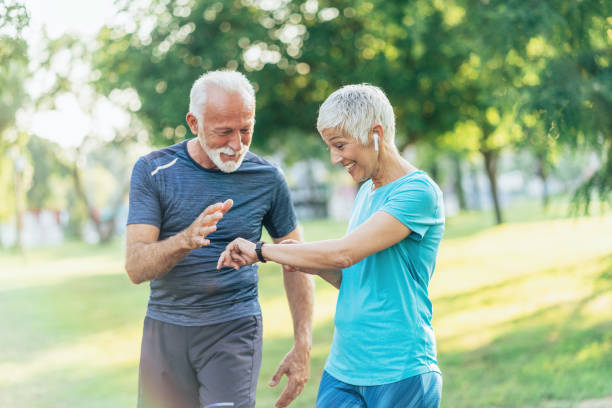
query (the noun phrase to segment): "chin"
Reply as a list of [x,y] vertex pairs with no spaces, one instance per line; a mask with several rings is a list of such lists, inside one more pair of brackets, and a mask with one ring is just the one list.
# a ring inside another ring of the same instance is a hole
[[366,175],[357,174],[353,174],[349,173],[349,174],[355,182],[361,183],[362,182],[366,181],[371,177],[367,177]]
[[230,173],[236,171],[240,166],[238,163],[234,162],[224,162],[221,164],[222,163],[217,164],[218,169],[223,172],[226,173]]
[[215,163],[219,170],[225,173],[230,173],[236,171],[241,165],[243,161],[244,157],[244,154],[243,156],[234,161],[234,160],[223,161],[221,160]]

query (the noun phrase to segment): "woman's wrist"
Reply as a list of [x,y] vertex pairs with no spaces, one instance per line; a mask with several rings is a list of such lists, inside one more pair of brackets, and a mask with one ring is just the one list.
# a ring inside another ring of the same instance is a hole
[[263,255],[262,250],[265,243],[266,242],[261,241],[257,241],[257,242],[255,245],[255,251],[257,258],[259,262],[266,263],[267,261],[265,257]]

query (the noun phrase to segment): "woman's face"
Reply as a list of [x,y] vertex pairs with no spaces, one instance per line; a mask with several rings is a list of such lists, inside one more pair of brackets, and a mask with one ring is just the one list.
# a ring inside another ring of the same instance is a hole
[[355,181],[360,182],[371,178],[376,166],[376,160],[377,156],[372,146],[364,146],[357,140],[344,131],[337,128],[330,128],[322,131],[321,135],[330,150],[330,158],[333,165],[340,163],[348,172]]

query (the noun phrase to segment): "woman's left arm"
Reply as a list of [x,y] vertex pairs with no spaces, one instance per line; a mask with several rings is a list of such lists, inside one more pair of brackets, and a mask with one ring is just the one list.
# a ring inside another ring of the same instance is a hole
[[[319,269],[344,269],[375,253],[387,248],[401,241],[411,233],[410,229],[393,216],[383,211],[378,211],[365,222],[343,238],[300,244],[285,245],[281,244],[266,244],[262,246],[261,251],[264,259],[281,264],[294,266],[298,268]],[[218,266],[241,266],[246,263],[250,264],[258,261],[254,243],[239,238],[228,245],[225,252],[220,256]]]

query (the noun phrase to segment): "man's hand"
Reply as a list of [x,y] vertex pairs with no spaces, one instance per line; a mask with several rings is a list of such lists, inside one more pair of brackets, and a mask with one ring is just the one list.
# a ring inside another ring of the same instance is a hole
[[256,263],[259,260],[255,251],[255,243],[254,243],[242,238],[237,238],[229,244],[228,244],[224,252],[220,255],[217,266],[217,270],[224,266],[231,267],[237,269],[244,266]]
[[282,360],[279,367],[269,383],[273,387],[279,383],[283,375],[287,375],[288,382],[284,390],[276,402],[275,407],[280,408],[287,407],[302,391],[309,377],[309,364],[310,352],[306,347],[298,348],[294,346]]
[[208,206],[196,219],[189,227],[180,233],[187,249],[196,249],[210,244],[210,241],[204,237],[217,230],[216,224],[232,206],[234,202],[230,199],[229,199],[222,203],[218,203]]

